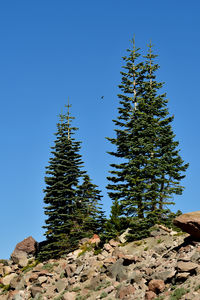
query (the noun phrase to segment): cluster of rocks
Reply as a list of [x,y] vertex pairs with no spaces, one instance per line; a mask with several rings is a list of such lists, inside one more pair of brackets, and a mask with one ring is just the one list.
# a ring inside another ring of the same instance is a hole
[[112,240],[105,244],[102,249],[96,251],[94,246],[98,244],[100,240],[96,234],[91,240],[85,239],[81,241],[79,249],[58,260],[50,260],[43,263],[39,263],[35,260],[34,256],[37,250],[37,243],[33,238],[29,237],[17,245],[9,260],[0,260],[0,300],[15,300],[32,299],[45,300],[49,299],[60,300],[82,300],[87,299],[91,300],[102,299],[133,299],[137,300],[166,299],[192,299],[196,300],[200,299],[200,241],[194,239],[188,234],[175,232],[161,226],[156,226],[151,233],[151,237],[123,245],[122,244],[124,236],[120,237],[118,241]]

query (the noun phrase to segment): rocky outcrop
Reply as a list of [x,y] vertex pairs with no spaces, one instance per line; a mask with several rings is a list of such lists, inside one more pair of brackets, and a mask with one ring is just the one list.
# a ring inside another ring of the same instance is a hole
[[28,263],[28,259],[32,257],[36,254],[37,250],[37,246],[38,244],[31,236],[25,239],[21,242],[17,244],[12,254],[11,253],[11,258],[15,264],[17,264],[21,267],[25,267]]
[[[187,234],[181,233],[171,234],[172,231],[158,226],[154,228],[152,236],[143,240],[121,245],[118,241],[112,240],[107,243],[98,251],[96,251],[96,241],[92,245],[91,240],[85,239],[80,242],[80,248],[60,259],[56,260],[53,259],[42,263],[38,263],[29,252],[22,251],[22,248],[16,250],[27,254],[28,264],[24,267],[18,262],[15,259],[0,261],[0,300],[26,300],[30,299],[41,300],[55,299],[66,300],[96,300],[104,298],[108,300],[121,299],[138,299],[142,300],[163,299],[167,300],[176,299],[200,299],[200,241],[189,239]],[[99,237],[95,236],[92,238],[99,243]],[[88,243],[91,247],[86,247]]]
[[185,232],[189,233],[192,236],[197,239],[200,239],[200,211],[194,211],[196,212],[186,213],[181,215],[174,219],[174,225],[178,227]]

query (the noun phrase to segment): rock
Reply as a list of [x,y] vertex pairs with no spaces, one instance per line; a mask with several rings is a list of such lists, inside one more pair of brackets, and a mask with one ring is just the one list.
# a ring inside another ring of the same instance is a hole
[[109,252],[110,252],[114,249],[113,248],[110,244],[106,243],[106,245],[105,243],[103,249],[104,249]]
[[103,264],[114,264],[116,262],[116,258],[114,257],[109,257],[111,256],[107,257],[106,257],[103,262],[105,263]]
[[131,283],[135,283],[133,282],[139,283],[141,281],[142,277],[142,275],[140,271],[138,270],[134,271],[133,271],[129,277],[129,278],[131,281]]
[[152,291],[147,291],[145,295],[145,300],[152,300],[156,298],[158,296]]
[[164,281],[163,280],[153,279],[149,282],[148,286],[150,291],[152,291],[157,294],[158,294],[164,291],[165,287]]
[[20,291],[16,290],[17,291],[10,291],[8,296],[7,300],[22,300],[27,299],[26,295],[25,295],[24,291]]
[[183,273],[178,273],[176,276],[177,279],[183,280],[187,279],[190,275],[190,273],[189,272],[185,272]]
[[62,300],[75,300],[76,298],[76,293],[74,292],[67,292],[62,296]]
[[66,289],[67,285],[66,281],[59,279],[55,284],[55,286],[58,292],[61,292]]
[[9,266],[3,266],[3,276],[7,275],[13,272],[11,267]]
[[106,273],[107,275],[108,276],[115,279],[116,281],[121,282],[124,280],[126,280],[128,278],[127,274],[126,274],[122,264],[123,262],[122,258],[121,260],[120,258],[117,262],[107,267]]
[[12,279],[17,276],[15,273],[12,273],[2,278],[1,281],[3,285],[9,285]]
[[164,282],[170,279],[171,279],[175,276],[176,272],[174,268],[172,269],[166,270],[158,272],[153,273],[152,278],[152,279],[156,279],[163,280]]
[[113,247],[117,247],[120,243],[119,242],[114,240],[115,239],[111,239],[109,242],[109,244]]
[[71,264],[72,265],[67,265],[65,269],[65,276],[68,277],[72,277],[76,268],[76,266]]
[[42,276],[38,277],[38,280],[40,284],[45,283],[47,281],[47,277],[45,276]]
[[42,292],[42,288],[38,286],[32,286],[30,287],[31,295],[33,298],[39,293],[40,295]]
[[135,263],[137,259],[137,257],[133,255],[127,255],[123,254],[125,255],[121,255],[121,258],[123,258],[123,265],[125,266],[129,266],[131,264]]
[[191,272],[197,269],[198,268],[198,264],[190,262],[181,262],[183,261],[177,263],[177,269],[182,272]]
[[129,228],[127,228],[125,232],[118,237],[118,238],[120,242],[121,243],[125,243],[126,241],[126,237],[129,232],[131,229]]
[[16,265],[17,263],[20,267],[24,267],[27,266],[28,262],[28,257],[26,252],[15,249],[13,253],[11,254],[11,258]]
[[131,285],[127,286],[125,286],[120,288],[116,294],[116,298],[122,299],[126,299],[126,297],[131,296],[135,293],[135,288]]
[[10,286],[12,289],[19,290],[23,290],[25,287],[25,281],[23,277],[19,276],[15,276],[10,282]]
[[88,241],[92,244],[95,244],[97,247],[100,242],[100,237],[96,234],[92,235],[94,236]]
[[82,265],[78,266],[78,267],[74,273],[75,275],[79,275],[83,269],[83,265]]
[[38,244],[33,237],[29,236],[31,237],[29,237],[25,239],[21,242],[17,244],[14,251],[16,250],[25,252],[26,253],[30,255],[31,253],[31,255],[35,255],[37,250],[37,244]]
[[192,212],[184,214],[183,214],[175,218],[173,222],[175,226],[176,226],[183,230],[183,231],[188,233],[195,238],[200,239],[200,211],[194,211],[196,212]]
[[104,292],[108,294],[112,292],[114,289],[114,287],[113,286],[109,286],[103,290]]

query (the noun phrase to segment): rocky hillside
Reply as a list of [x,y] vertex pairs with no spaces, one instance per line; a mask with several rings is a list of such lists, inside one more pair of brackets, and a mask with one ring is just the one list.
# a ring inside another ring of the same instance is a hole
[[189,234],[176,232],[157,226],[151,233],[151,237],[138,241],[126,244],[123,244],[123,235],[119,239],[121,242],[113,240],[103,246],[102,250],[95,250],[95,245],[99,243],[99,238],[95,235],[93,239],[87,240],[85,239],[81,241],[79,249],[58,260],[50,260],[43,263],[39,263],[34,259],[35,241],[30,237],[17,245],[15,250],[12,255],[10,260],[1,260],[0,267],[0,300],[47,299],[79,300],[88,299],[126,299],[145,300],[156,299],[177,300],[177,299],[200,300],[200,241],[193,239]]

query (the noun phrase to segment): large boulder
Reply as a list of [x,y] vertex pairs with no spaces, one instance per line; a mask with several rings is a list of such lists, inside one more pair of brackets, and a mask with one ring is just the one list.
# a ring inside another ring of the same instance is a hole
[[13,261],[15,263],[22,267],[25,267],[28,263],[28,258],[29,258],[35,255],[37,250],[38,244],[31,236],[25,239],[21,242],[17,244],[12,254],[11,253],[11,258]]
[[174,219],[174,225],[178,227],[185,232],[189,233],[189,234],[195,238],[200,239],[200,211],[196,211],[194,212],[186,213],[179,216]]
[[29,255],[35,255],[37,250],[37,243],[33,237],[31,236],[25,239],[21,242],[16,245],[15,250],[26,252]]

